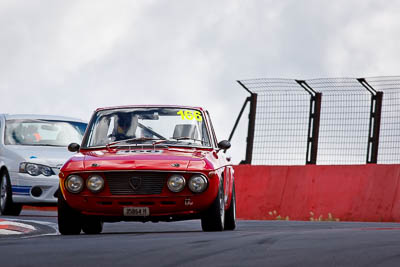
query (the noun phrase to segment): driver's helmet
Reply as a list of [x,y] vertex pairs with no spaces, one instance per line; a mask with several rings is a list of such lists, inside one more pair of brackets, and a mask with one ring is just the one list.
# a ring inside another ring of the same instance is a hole
[[132,125],[132,115],[128,113],[117,113],[117,125],[116,132],[119,134],[127,134],[129,130],[129,129]]

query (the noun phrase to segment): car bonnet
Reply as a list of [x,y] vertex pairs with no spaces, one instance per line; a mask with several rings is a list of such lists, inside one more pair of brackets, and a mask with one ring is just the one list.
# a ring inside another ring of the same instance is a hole
[[206,152],[201,152],[194,149],[170,149],[136,149],[132,150],[128,149],[120,149],[112,151],[101,150],[85,152],[84,167],[86,171],[90,171],[129,170],[135,169],[138,170],[166,170],[185,171],[189,169],[193,162],[197,162],[196,166],[199,168],[203,168],[207,166],[205,156]]
[[25,162],[29,162],[33,163],[42,164],[50,167],[59,169],[74,153],[69,152],[66,147],[37,146],[21,146],[11,145],[7,147],[7,148],[22,157]]

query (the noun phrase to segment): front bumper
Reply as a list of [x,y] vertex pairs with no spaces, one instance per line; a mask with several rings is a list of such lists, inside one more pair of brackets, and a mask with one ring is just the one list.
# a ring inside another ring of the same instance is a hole
[[[13,202],[17,203],[26,204],[46,204],[53,205],[57,203],[56,193],[59,187],[59,179],[57,175],[53,175],[48,177],[42,175],[36,176],[32,176],[28,174],[24,173],[14,172],[10,172],[10,177],[12,188],[12,196]],[[37,193],[41,191],[40,195]]]
[[[219,179],[210,179],[209,186],[205,192],[197,194],[191,193],[187,188],[183,191],[179,193],[172,193],[164,186],[162,194],[148,195],[110,195],[107,189],[103,193],[96,194],[85,192],[77,194],[72,194],[63,189],[63,194],[69,206],[83,214],[87,215],[91,215],[108,218],[103,221],[111,221],[134,220],[141,221],[164,220],[176,220],[180,218],[185,218],[189,217],[198,218],[201,213],[208,209],[215,199],[218,192]],[[148,207],[150,212],[149,216],[143,217],[136,217],[124,216],[124,207]],[[156,219],[158,218],[167,218],[165,219]]]
[[200,213],[205,210],[211,205],[215,198],[216,197],[208,197],[197,195],[186,195],[188,196],[165,197],[160,196],[138,197],[92,197],[78,196],[69,199],[68,204],[75,209],[86,215],[109,216],[123,216],[124,207],[148,207],[150,211],[150,216],[165,216],[174,215],[195,214]]

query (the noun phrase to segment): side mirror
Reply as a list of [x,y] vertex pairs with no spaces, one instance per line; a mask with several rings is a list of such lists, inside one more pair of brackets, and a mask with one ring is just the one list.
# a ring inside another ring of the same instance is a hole
[[76,143],[72,143],[68,145],[68,151],[73,152],[78,152],[80,148],[80,145]]
[[218,143],[218,148],[225,150],[229,149],[231,147],[231,143],[227,140],[223,140]]

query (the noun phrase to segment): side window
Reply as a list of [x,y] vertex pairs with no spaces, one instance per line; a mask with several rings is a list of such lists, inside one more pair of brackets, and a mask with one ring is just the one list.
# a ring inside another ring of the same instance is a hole
[[218,147],[217,143],[217,139],[215,133],[211,120],[210,116],[207,110],[206,112],[207,116],[207,120],[209,124],[212,136],[213,144],[214,142],[214,147]]
[[112,134],[114,128],[115,120],[114,116],[110,117],[111,116],[100,116],[94,124],[90,133],[89,141],[92,145],[93,146],[97,146],[106,144],[108,141],[108,136]]

